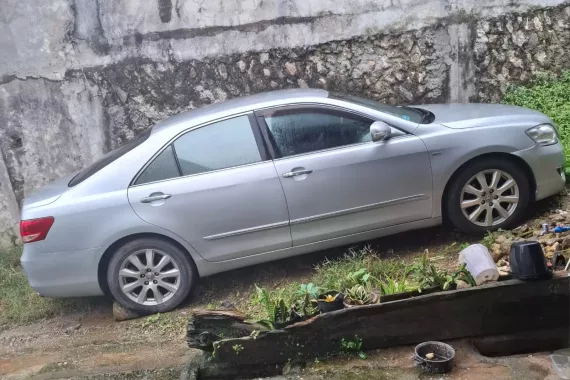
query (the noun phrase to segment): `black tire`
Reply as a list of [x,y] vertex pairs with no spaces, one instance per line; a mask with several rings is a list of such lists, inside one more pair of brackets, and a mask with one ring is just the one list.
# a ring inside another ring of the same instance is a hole
[[[530,198],[530,190],[529,179],[522,168],[514,162],[506,159],[494,158],[484,158],[475,161],[460,169],[460,172],[453,178],[448,190],[445,202],[447,217],[456,228],[466,233],[476,235],[480,235],[488,231],[493,231],[499,229],[509,229],[517,226],[523,217],[528,205]],[[519,201],[513,213],[504,221],[491,227],[481,226],[474,224],[464,215],[460,204],[461,200],[461,193],[463,188],[472,177],[483,171],[497,169],[509,174],[518,186]]]
[[[174,309],[188,297],[197,276],[197,272],[194,264],[185,252],[177,246],[165,240],[154,238],[142,238],[129,242],[117,249],[110,261],[107,272],[107,280],[109,289],[114,299],[126,308],[142,314],[149,314],[168,311]],[[119,273],[121,266],[126,259],[134,253],[140,251],[149,249],[157,250],[166,254],[175,262],[178,268],[180,275],[177,281],[178,288],[170,298],[161,303],[153,305],[143,305],[138,303],[127,296],[121,289],[121,280]]]

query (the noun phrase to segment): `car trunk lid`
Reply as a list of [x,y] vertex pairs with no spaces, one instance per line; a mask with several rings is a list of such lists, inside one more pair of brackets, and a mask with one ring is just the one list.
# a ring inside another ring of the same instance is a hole
[[48,205],[56,201],[63,193],[69,189],[68,185],[70,181],[77,173],[77,172],[71,174],[51,182],[36,190],[25,197],[23,204],[24,208],[27,209]]

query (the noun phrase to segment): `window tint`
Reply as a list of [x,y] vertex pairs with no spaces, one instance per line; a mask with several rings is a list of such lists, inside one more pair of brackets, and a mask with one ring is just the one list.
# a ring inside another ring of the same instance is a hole
[[80,183],[111,163],[147,140],[151,132],[150,128],[138,136],[123,145],[108,153],[100,159],[89,166],[76,175],[69,183],[68,186],[72,187]]
[[135,184],[142,184],[150,182],[158,181],[176,177],[180,175],[173,151],[171,144],[158,156],[154,160],[142,173],[137,180]]
[[174,143],[176,153],[183,175],[189,175],[253,163],[261,161],[260,153],[247,116],[242,116],[215,123],[189,132],[177,139]]
[[269,116],[265,117],[266,122],[279,151],[282,157],[327,149],[358,143],[371,141],[370,132],[370,127],[372,120],[352,114],[333,110],[317,109],[299,109],[278,111]]

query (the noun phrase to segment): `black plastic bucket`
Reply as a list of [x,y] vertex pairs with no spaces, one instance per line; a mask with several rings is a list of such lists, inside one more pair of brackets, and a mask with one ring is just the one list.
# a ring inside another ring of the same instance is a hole
[[[344,309],[344,294],[336,291],[330,291],[323,294],[318,297],[318,306],[321,313],[324,313]],[[334,301],[330,302],[323,301],[327,295],[331,295],[331,296],[335,297]]]
[[510,256],[509,261],[511,269],[511,273],[514,278],[521,280],[537,280],[550,278],[552,276],[552,272],[547,267],[546,260],[540,243],[533,241],[522,241],[520,242],[516,242],[511,245]]
[[[455,355],[455,351],[453,347],[445,343],[433,341],[429,341],[420,344],[416,346],[413,360],[415,365],[429,373],[438,374],[443,374],[451,371],[453,367],[453,362]],[[431,353],[435,356],[431,359],[426,358],[426,355]]]

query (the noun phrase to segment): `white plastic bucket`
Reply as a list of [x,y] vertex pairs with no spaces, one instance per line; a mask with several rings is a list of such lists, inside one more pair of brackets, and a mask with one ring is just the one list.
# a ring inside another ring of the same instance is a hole
[[499,272],[487,248],[481,244],[473,244],[461,251],[459,255],[459,260],[461,264],[466,263],[466,268],[471,274],[475,280],[477,285],[498,280],[499,276]]

